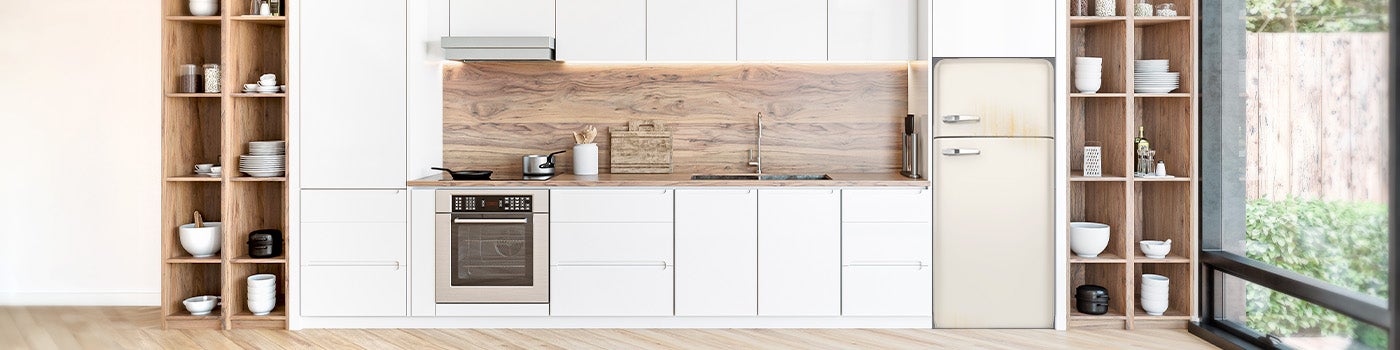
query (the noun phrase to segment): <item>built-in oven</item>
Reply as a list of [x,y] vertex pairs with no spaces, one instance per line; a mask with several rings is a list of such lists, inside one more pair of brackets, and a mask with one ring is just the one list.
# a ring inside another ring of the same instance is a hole
[[435,281],[436,303],[545,303],[549,302],[548,249],[549,245],[548,190],[519,190],[503,191],[481,190],[441,190],[436,192]]

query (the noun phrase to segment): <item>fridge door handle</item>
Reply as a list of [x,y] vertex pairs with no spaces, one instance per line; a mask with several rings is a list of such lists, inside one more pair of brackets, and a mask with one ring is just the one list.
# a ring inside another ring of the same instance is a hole
[[962,148],[948,148],[942,150],[942,154],[946,156],[957,156],[976,155],[980,155],[980,149]]
[[945,123],[950,123],[973,122],[980,122],[980,117],[976,116],[960,115],[947,115],[942,117],[942,121]]

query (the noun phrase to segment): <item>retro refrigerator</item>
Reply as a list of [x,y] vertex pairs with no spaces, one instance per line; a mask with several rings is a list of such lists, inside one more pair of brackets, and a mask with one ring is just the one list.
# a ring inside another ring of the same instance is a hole
[[1013,58],[937,59],[933,64],[932,109],[931,180],[934,187],[934,328],[1052,328],[1054,320],[1054,161],[1054,66],[1048,59]]

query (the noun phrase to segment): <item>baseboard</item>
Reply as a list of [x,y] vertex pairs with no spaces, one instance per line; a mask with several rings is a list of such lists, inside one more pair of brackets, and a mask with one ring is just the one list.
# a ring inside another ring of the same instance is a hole
[[327,328],[526,328],[891,328],[932,329],[932,317],[596,317],[556,316],[552,317],[300,317],[300,328],[308,329]]
[[45,306],[160,306],[160,291],[0,291],[0,305]]

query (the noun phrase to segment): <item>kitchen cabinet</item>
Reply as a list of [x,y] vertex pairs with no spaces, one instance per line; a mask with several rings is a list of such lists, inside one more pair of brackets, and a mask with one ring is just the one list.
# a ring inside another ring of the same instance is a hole
[[551,223],[551,270],[550,315],[585,316],[659,316],[672,314],[674,277],[673,272],[673,229],[671,223]]
[[406,57],[406,6],[380,6],[379,2],[310,0],[299,4],[300,49],[301,61],[310,63],[300,67],[300,103],[299,172],[301,188],[355,189],[360,188],[403,188],[405,179],[407,130]]
[[405,223],[302,223],[301,228],[301,260],[309,263],[322,264],[333,264],[341,262],[394,262],[400,264],[407,264],[407,241],[405,233],[407,228]]
[[407,191],[403,190],[302,190],[301,195],[301,221],[305,223],[312,222],[407,222]]
[[556,59],[566,61],[602,60],[607,61],[643,61],[647,59],[647,0],[559,0],[555,3],[557,7],[556,30]]
[[751,316],[757,314],[759,256],[758,247],[759,227],[758,191],[750,189],[726,190],[678,190],[675,194],[675,313],[679,316]]
[[300,278],[302,298],[298,298],[303,316],[407,316],[408,290],[407,271],[406,267],[387,263],[363,263],[348,266],[326,265],[317,265],[309,262],[303,266]]
[[849,190],[843,191],[842,206],[842,222],[928,222],[932,214],[932,191],[924,188],[909,189]]
[[[843,268],[842,293],[842,316],[930,316],[932,312],[933,285],[932,262],[932,227],[930,223],[845,223],[842,227],[842,264]],[[965,269],[970,265],[952,263]],[[968,300],[982,300],[981,297]]]
[[828,0],[827,41],[829,45],[827,59],[834,61],[871,61],[890,60],[901,61],[913,59],[917,47],[915,41],[917,37],[915,30],[918,14],[915,0]]
[[737,59],[737,0],[698,1],[690,0],[646,0],[646,60],[651,61],[732,61]]
[[[555,0],[449,0],[449,32],[451,36],[556,36],[555,28],[556,20]],[[363,6],[377,10],[379,6]]]
[[1054,57],[1056,53],[1056,24],[1058,2],[1039,0],[931,0],[931,49],[933,57]]
[[577,190],[551,190],[551,222],[559,223],[576,222],[673,222],[673,212],[674,191],[659,189],[579,189]]
[[778,189],[758,191],[758,314],[764,316],[839,316],[841,312],[841,190],[821,189],[799,190]]
[[827,59],[827,0],[737,0],[737,54],[739,60],[784,60],[823,61]]

